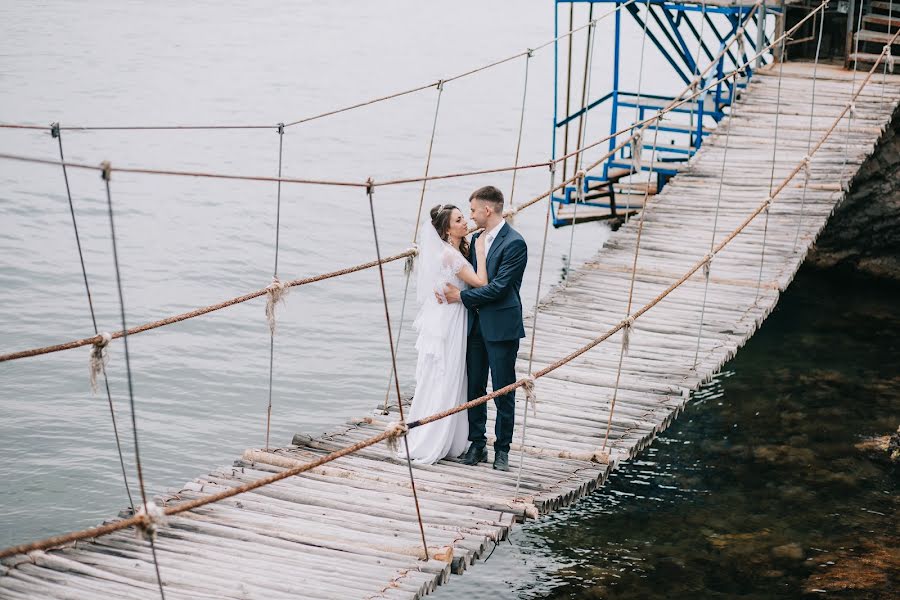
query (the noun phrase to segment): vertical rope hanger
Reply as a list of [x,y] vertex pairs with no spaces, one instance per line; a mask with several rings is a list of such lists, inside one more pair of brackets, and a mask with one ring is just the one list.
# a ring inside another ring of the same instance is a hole
[[[691,131],[688,136],[688,150],[690,151],[692,147],[702,145],[702,118],[698,116],[700,134],[697,140],[693,139],[695,129],[694,124],[695,112],[699,114],[699,107],[704,98],[700,95],[691,105],[689,120]],[[701,70],[699,66],[700,62],[701,50],[704,44],[703,39],[705,31],[707,8],[706,0],[703,0],[701,10],[701,25],[699,34],[695,60],[695,75],[699,75]],[[697,81],[696,85],[702,87],[702,81]],[[685,12],[685,19],[689,18]]]
[[[884,102],[884,95],[887,84],[887,74],[889,69],[892,74],[894,73],[894,58],[892,54],[892,48],[890,43],[888,43],[883,47],[883,52],[886,52],[886,55],[883,67],[883,73],[880,103],[883,110]],[[893,0],[890,0],[888,8],[888,25],[887,30],[889,34],[893,32]]]
[[565,275],[564,286],[568,285],[571,275],[572,254],[574,245],[574,238],[577,221],[577,214],[578,204],[584,200],[584,174],[581,170],[583,159],[584,136],[586,131],[587,114],[591,83],[591,75],[596,23],[592,18],[593,4],[591,2],[589,12],[589,26],[587,32],[585,66],[582,88],[582,105],[579,123],[577,146],[578,153],[574,157],[574,172],[578,175],[576,180],[577,190],[573,211],[570,238],[569,250],[565,267]]
[[[645,47],[647,35],[647,30],[650,18],[650,0],[646,0],[646,9],[648,13],[645,17],[642,29],[641,52],[640,51],[638,78],[635,106],[635,122],[641,122],[640,107],[639,107],[642,94],[643,66],[645,54]],[[643,147],[643,132],[646,128],[645,124],[632,139],[631,144],[631,170],[634,172],[640,172],[642,167],[641,162],[641,158]],[[626,222],[630,219],[629,215],[631,211],[630,200],[630,194],[626,194],[625,217]]]
[[[417,242],[420,222],[422,218],[422,212],[430,167],[435,136],[444,85],[444,81],[440,80],[437,85],[438,92],[433,119],[432,129],[427,152],[426,161],[419,201],[415,219],[412,243],[415,248]],[[414,256],[408,256],[404,268],[405,279],[398,330],[396,338],[396,346],[398,353],[402,334],[410,280],[414,263]],[[384,415],[388,414],[388,406],[392,384],[392,380],[396,374],[395,370],[396,366],[392,363],[391,372],[388,379],[382,411]],[[398,402],[401,400],[398,392]]]
[[785,51],[786,37],[782,37],[780,52],[782,59],[779,63],[779,69],[776,102],[776,108],[773,137],[772,162],[770,173],[769,193],[765,209],[761,255],[755,302],[759,300],[763,273],[767,240],[767,235],[770,211],[774,186],[774,177],[777,159],[778,137],[778,129],[780,114],[781,93],[783,78],[783,70]]
[[[736,111],[737,105],[736,98],[733,98],[727,126],[720,175],[712,230],[710,238],[710,247],[706,262],[703,269],[705,282],[698,329],[693,366],[693,370],[696,374],[697,369],[700,345],[705,316],[705,312],[713,255],[717,233],[717,228],[720,210],[723,187],[727,163],[727,156],[730,140],[730,134],[734,124],[734,119],[738,116]],[[740,70],[734,70],[732,84],[736,90]]]
[[[85,288],[91,318],[95,334],[99,334],[83,253],[66,166],[59,123],[52,123],[51,128],[51,135],[58,140],[59,155],[62,166],[68,202]],[[126,492],[133,514],[136,510],[128,481],[119,432],[107,374],[101,354],[99,365],[103,376],[116,446]],[[101,347],[96,352],[102,353],[106,350]]]
[[[532,325],[528,365],[528,376],[532,377],[533,361],[542,278],[544,268],[552,202],[552,195],[556,186],[556,161],[549,161],[550,169],[550,185],[547,197],[547,208],[545,216],[545,220],[534,307],[532,314]],[[515,498],[519,498],[520,484],[524,461],[528,411],[529,403],[534,403],[533,380],[530,386],[526,386],[525,395],[526,402],[525,404],[521,437],[519,462],[516,480]]]
[[793,245],[793,251],[797,252],[799,237],[804,216],[807,188],[811,173],[811,158],[810,154],[812,143],[813,118],[815,111],[815,106],[817,75],[817,71],[823,34],[824,18],[819,20],[819,28],[813,72],[813,78],[811,94],[810,113],[810,117],[808,127],[808,135],[804,169],[804,182],[802,190],[800,213],[795,234]]
[[[661,125],[662,114],[658,113],[654,125],[654,137],[651,152],[648,174],[648,179],[639,219],[637,235],[625,317],[626,323],[622,330],[622,337],[613,393],[610,404],[609,416],[601,450],[606,452],[619,389],[624,356],[628,351],[631,329],[634,320],[630,317],[631,312],[639,251],[643,227],[645,219],[645,214],[648,208],[650,187],[653,178],[659,129]],[[650,4],[648,0],[646,8],[648,12],[643,33],[641,52],[641,72],[643,68],[643,57],[645,50],[645,43],[647,31],[646,24],[649,20]],[[639,75],[639,81],[642,76],[642,71]],[[643,143],[642,138],[638,142]]]
[[[571,97],[573,45],[574,34],[568,36],[567,82],[566,93],[566,115],[567,119],[564,128],[563,162],[563,169],[562,180],[565,181],[567,177],[567,168],[569,137],[569,122],[568,118],[571,114]],[[570,3],[569,26],[569,31],[574,31],[574,17],[575,3]]]
[[143,514],[145,518],[141,531],[149,542],[161,599],[165,600],[165,595],[159,567],[155,543],[155,531],[164,514],[153,502],[148,503],[139,448],[132,374],[130,366],[130,359],[123,291],[118,257],[114,218],[110,187],[111,170],[109,162],[104,162],[102,175],[105,185],[112,246],[123,336],[124,356],[126,369],[134,445],[136,470],[142,502],[142,507],[137,514]]
[[[522,99],[520,113],[520,117],[515,155],[514,166],[518,168],[519,162],[525,114],[526,101],[528,86],[530,62],[534,52],[532,49],[528,49],[526,56]],[[518,169],[514,169],[512,173],[512,179],[509,200],[509,205],[510,211],[508,220],[511,224],[517,211],[515,207],[514,200],[515,189]]]
[[268,320],[270,332],[270,344],[268,394],[268,400],[266,422],[265,451],[269,451],[269,446],[273,389],[274,349],[275,321],[275,306],[284,299],[288,289],[278,278],[278,264],[280,244],[280,222],[281,184],[283,157],[283,146],[284,124],[280,123],[276,130],[279,136],[278,157],[278,173],[276,211],[275,244],[273,279],[271,284],[267,288],[267,296],[266,315]]
[[858,34],[861,28],[862,17],[864,0],[859,0],[858,15],[854,40],[854,57],[850,90],[850,96],[851,104],[848,112],[847,129],[845,135],[844,155],[839,179],[844,190],[849,192],[850,183],[849,178],[845,185],[843,180],[848,159],[850,134],[852,127],[852,121],[855,114],[855,103],[852,102],[854,96],[856,75],[858,66],[859,50],[859,41]]
[[[388,338],[393,370],[393,380],[395,388],[400,419],[400,427],[406,429],[405,417],[400,394],[399,378],[396,366],[396,355],[391,328],[391,323],[384,277],[384,271],[382,263],[376,223],[373,198],[375,183],[370,177],[367,183],[366,192],[369,202],[375,247],[385,314]],[[403,440],[412,493],[415,505],[420,532],[423,545],[424,561],[429,559],[428,550],[424,530],[424,525],[422,519],[409,452],[408,439],[404,433]]]

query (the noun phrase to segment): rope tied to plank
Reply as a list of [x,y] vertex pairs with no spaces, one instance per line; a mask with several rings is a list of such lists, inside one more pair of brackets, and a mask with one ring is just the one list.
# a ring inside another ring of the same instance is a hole
[[168,524],[168,517],[163,508],[159,506],[153,501],[148,501],[142,505],[136,515],[139,519],[136,525],[136,535],[138,539],[142,539],[148,541],[156,539],[158,530]]
[[399,421],[389,423],[385,428],[385,431],[390,434],[385,441],[391,453],[398,453],[400,449],[399,446],[399,439],[406,436],[409,430],[409,428],[405,422]]
[[97,390],[97,376],[103,373],[108,362],[109,358],[107,348],[112,339],[112,335],[108,332],[101,332],[99,340],[92,345],[90,352],[89,366],[90,382],[92,392],[96,394]]
[[286,282],[282,282],[277,276],[274,276],[272,282],[265,288],[267,299],[265,309],[265,314],[270,331],[274,335],[276,326],[275,311],[276,305],[280,303],[284,303],[285,299],[289,292],[290,288]]

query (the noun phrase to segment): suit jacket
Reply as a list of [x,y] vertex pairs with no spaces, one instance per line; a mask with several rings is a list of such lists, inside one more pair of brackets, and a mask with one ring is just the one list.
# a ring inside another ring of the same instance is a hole
[[[520,295],[520,288],[527,261],[527,246],[522,236],[505,222],[492,243],[487,255],[488,284],[483,287],[461,291],[461,301],[469,310],[469,334],[477,315],[479,321],[483,338],[487,341],[503,341],[520,339],[525,336]],[[475,241],[482,232],[473,236],[469,260],[477,273],[477,254],[474,250]]]

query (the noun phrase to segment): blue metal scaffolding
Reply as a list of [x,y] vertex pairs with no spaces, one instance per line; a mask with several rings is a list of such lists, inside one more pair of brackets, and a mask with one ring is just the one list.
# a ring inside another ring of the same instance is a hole
[[[561,195],[554,195],[552,205],[553,225],[559,227],[575,223],[573,204],[593,208],[586,211],[579,208],[578,221],[621,218],[622,201],[617,208],[616,194],[638,193],[642,201],[645,193],[658,193],[701,146],[704,139],[723,117],[735,97],[753,76],[754,69],[773,60],[770,54],[748,65],[758,48],[770,45],[766,30],[767,11],[763,6],[751,20],[755,29],[740,26],[750,11],[750,5],[650,0],[554,0],[554,25],[556,38],[560,35],[560,5],[569,5],[570,24],[574,23],[575,5],[586,4],[592,8],[594,4],[615,5],[612,62],[612,89],[571,112],[569,98],[572,87],[572,35],[566,37],[569,49],[564,80],[567,92],[565,114],[560,118],[560,39],[554,44],[554,92],[552,156],[557,157],[559,132],[563,131],[565,154],[568,147],[570,124],[578,120],[580,129],[588,112],[608,104],[610,112],[608,156],[599,173],[584,178],[582,195],[575,186],[567,186]],[[672,101],[685,97],[664,94],[665,90],[635,91],[619,89],[622,65],[623,14],[625,10],[678,79],[687,86],[717,57],[716,66],[699,82],[700,96],[673,109],[667,120],[643,128],[666,134],[667,144],[641,139],[640,146],[654,156],[653,165],[632,155],[631,146],[627,145],[613,153],[625,135],[630,137],[645,119],[651,118]],[[651,170],[655,181],[619,183],[625,179]],[[743,74],[735,83],[721,81],[705,90],[710,83],[720,79],[740,68]],[[737,46],[724,51],[737,35],[742,37]],[[626,112],[635,115],[631,122],[624,118]],[[576,173],[566,174],[564,162],[563,181]],[[769,17],[779,10],[768,7]]]

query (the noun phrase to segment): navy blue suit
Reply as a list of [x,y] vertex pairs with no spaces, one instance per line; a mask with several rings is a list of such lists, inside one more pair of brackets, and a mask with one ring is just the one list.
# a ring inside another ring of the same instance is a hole
[[[461,291],[461,301],[469,309],[467,354],[468,400],[485,395],[489,371],[493,389],[499,389],[516,381],[515,365],[520,339],[525,336],[520,295],[520,288],[527,261],[527,246],[522,236],[505,222],[491,245],[486,257],[489,283],[483,287]],[[515,414],[515,392],[496,397],[495,451],[509,452],[513,434]],[[483,404],[468,410],[469,440],[474,446],[482,447],[486,445],[487,405]],[[477,254],[470,252],[470,261],[477,273]],[[473,237],[471,247],[475,246],[477,234]]]

